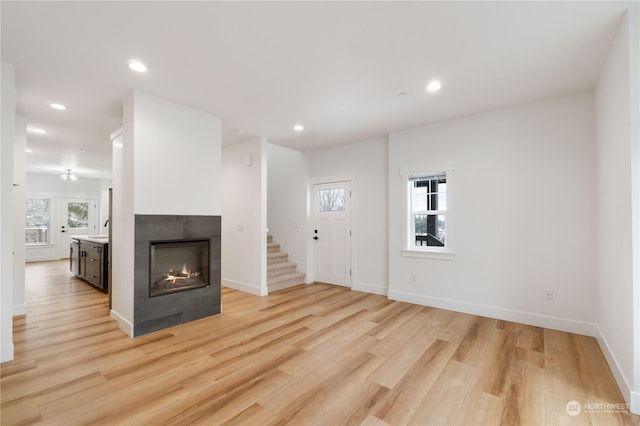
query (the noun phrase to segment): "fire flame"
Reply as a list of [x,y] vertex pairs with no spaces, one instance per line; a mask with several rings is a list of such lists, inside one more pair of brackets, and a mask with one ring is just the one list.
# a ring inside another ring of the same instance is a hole
[[173,269],[171,269],[163,275],[165,276],[164,281],[171,281],[172,284],[175,284],[177,280],[182,280],[189,279],[193,277],[197,277],[201,274],[198,272],[194,272],[189,268],[184,263],[182,269],[180,273],[175,273]]

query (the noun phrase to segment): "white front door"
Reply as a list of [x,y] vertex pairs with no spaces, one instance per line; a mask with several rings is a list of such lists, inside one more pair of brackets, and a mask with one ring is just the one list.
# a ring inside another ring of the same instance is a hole
[[351,251],[350,238],[351,232],[350,219],[351,185],[349,181],[339,182],[314,185],[314,223],[313,232],[315,259],[315,281],[350,287],[351,283]]
[[97,201],[93,199],[63,198],[60,201],[60,228],[58,233],[59,237],[57,240],[58,254],[60,258],[68,258],[70,251],[70,237],[78,235],[94,235],[98,234],[97,219]]

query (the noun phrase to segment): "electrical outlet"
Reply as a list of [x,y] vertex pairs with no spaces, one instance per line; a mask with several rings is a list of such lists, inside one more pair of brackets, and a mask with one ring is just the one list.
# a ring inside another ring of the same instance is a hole
[[552,300],[554,296],[553,290],[549,289],[547,289],[546,291],[545,289],[544,295],[545,299]]

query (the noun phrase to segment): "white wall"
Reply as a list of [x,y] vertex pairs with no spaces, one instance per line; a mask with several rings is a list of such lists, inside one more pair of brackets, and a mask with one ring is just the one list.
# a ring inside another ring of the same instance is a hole
[[26,127],[26,116],[16,115],[15,125],[14,163],[13,180],[14,184],[13,191],[13,222],[14,226],[13,243],[13,251],[14,255],[13,266],[13,316],[26,314],[25,277],[25,266],[26,254],[24,236],[23,232],[17,232],[25,223],[25,198],[27,182],[26,179],[26,148],[27,144]]
[[112,205],[113,215],[111,224],[112,228],[112,234],[110,244],[112,262],[111,267],[112,275],[110,293],[112,304],[110,315],[117,320],[121,329],[130,336],[133,336],[134,310],[134,275],[135,221],[133,206],[133,184],[133,97],[124,102],[123,117],[124,128],[118,130],[111,135],[112,143],[112,180],[113,190]]
[[273,241],[281,245],[280,250],[289,253],[289,261],[297,263],[297,272],[307,272],[307,197],[308,183],[306,162],[301,152],[271,144],[266,142],[267,174],[267,225],[269,233],[273,235]]
[[49,194],[57,196],[61,196],[71,198],[92,198],[99,199],[102,183],[101,179],[79,178],[75,181],[65,181],[57,175],[53,175],[32,173],[27,173],[27,193]]
[[634,362],[633,387],[630,397],[630,409],[632,413],[640,415],[640,3],[636,2],[629,8],[628,15],[629,28],[630,86],[631,146],[632,207],[632,226],[633,234],[632,251],[633,273],[633,358]]
[[267,180],[266,149],[264,140],[257,138],[252,140],[227,146],[222,151],[222,178],[223,182],[222,197],[222,285],[258,295],[267,295],[266,274],[266,232]]
[[220,197],[221,173],[221,122],[218,117],[136,91],[134,95],[134,188],[134,210],[136,214],[219,215],[221,211]]
[[1,117],[0,164],[0,362],[12,360],[14,356],[14,351],[12,330],[13,257],[12,253],[13,243],[13,159],[15,136],[15,105],[16,101],[15,82],[15,69],[13,65],[2,63],[0,79],[1,83],[1,93],[0,113]]
[[351,214],[353,263],[352,268],[353,278],[352,289],[386,295],[388,290],[387,253],[387,138],[379,138],[371,140],[322,150],[313,151],[305,153],[308,163],[310,181],[319,182],[337,176],[349,176],[354,178],[352,186],[353,197]]
[[[389,298],[590,335],[594,335],[595,277],[595,179],[593,171],[595,156],[593,94],[588,92],[490,112],[391,134],[389,144]],[[453,261],[403,257],[401,253],[401,168],[440,164],[454,167],[455,187],[449,187],[450,214],[455,223],[454,246],[456,253]],[[554,300],[545,300],[545,289],[554,290]]]
[[[68,256],[68,238],[61,235],[59,231],[64,220],[60,208],[64,198],[84,198],[93,200],[98,204],[95,213],[99,212],[100,207],[101,191],[103,181],[98,179],[84,178],[79,178],[75,181],[64,181],[57,175],[26,173],[26,196],[30,197],[35,196],[49,197],[51,201],[51,217],[50,244],[35,245],[26,247],[26,262],[56,260]],[[99,218],[95,216],[95,229],[89,233],[93,235],[102,233]],[[24,235],[21,236],[24,246]]]
[[[632,227],[632,171],[631,106],[630,41],[629,22],[626,18],[619,29],[610,51],[596,88],[597,134],[597,261],[597,322],[601,335],[600,342],[625,397],[628,402],[633,386],[634,368],[634,315]],[[636,324],[635,333],[640,333],[640,325]],[[635,357],[640,359],[640,353],[636,353]]]

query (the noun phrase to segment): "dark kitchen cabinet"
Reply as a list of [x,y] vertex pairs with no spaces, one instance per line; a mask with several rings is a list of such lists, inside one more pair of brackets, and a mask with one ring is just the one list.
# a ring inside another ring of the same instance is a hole
[[106,242],[98,242],[87,239],[83,239],[80,237],[77,251],[79,258],[77,271],[74,271],[77,277],[81,278],[101,290],[108,291],[108,264],[109,244]]

